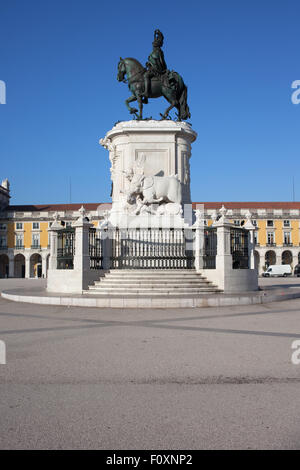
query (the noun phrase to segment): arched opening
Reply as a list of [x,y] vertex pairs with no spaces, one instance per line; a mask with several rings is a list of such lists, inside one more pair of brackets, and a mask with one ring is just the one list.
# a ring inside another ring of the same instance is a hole
[[260,264],[260,256],[258,252],[256,251],[254,251],[254,255],[255,269],[257,269],[259,272]]
[[0,256],[0,278],[8,278],[9,274],[9,259],[7,255],[3,254],[1,255]]
[[38,254],[33,254],[30,258],[30,277],[37,278],[43,277],[42,276],[42,259],[40,255]]
[[282,264],[288,264],[292,266],[293,256],[292,258],[292,253],[288,250],[284,251],[283,250],[282,257]]
[[270,250],[266,252],[265,257],[265,263],[267,269],[270,265],[275,265],[276,263],[276,253],[274,251]]
[[19,278],[25,278],[25,259],[24,255],[20,254],[17,254],[14,258],[14,277]]

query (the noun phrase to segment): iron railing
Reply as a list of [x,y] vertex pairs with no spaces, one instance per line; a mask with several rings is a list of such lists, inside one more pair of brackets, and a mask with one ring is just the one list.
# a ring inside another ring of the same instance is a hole
[[204,238],[203,261],[203,268],[206,269],[216,269],[217,242],[217,229],[212,227],[208,227],[204,229]]
[[57,240],[57,269],[73,269],[74,267],[73,261],[75,252],[75,233],[74,228],[68,227],[58,231]]
[[194,230],[178,229],[165,229],[161,228],[157,229],[115,229],[112,233],[112,246],[111,267],[121,269],[189,269],[194,268],[194,261],[193,244]]
[[89,233],[89,247],[90,265],[90,269],[103,269],[103,257],[101,239],[98,235],[96,228],[90,228]]
[[230,242],[232,258],[232,265],[233,269],[248,269],[249,267],[248,241],[248,231],[242,228],[232,228],[230,232]]

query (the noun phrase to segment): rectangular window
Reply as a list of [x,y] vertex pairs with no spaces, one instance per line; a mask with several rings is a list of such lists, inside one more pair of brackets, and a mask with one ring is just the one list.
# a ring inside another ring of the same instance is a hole
[[290,227],[290,220],[284,220],[284,227]]
[[39,247],[40,243],[40,238],[39,234],[35,233],[33,234],[32,235],[32,247],[35,248]]
[[286,245],[290,245],[291,243],[291,233],[289,232],[284,232],[284,244]]
[[239,226],[240,226],[240,220],[236,219],[234,221],[234,225]]
[[272,220],[267,220],[267,227],[273,227],[274,225],[274,221]]
[[0,223],[0,230],[6,230],[7,229],[7,225],[3,223]]
[[267,237],[267,241],[268,245],[272,245],[275,244],[275,236],[274,232],[268,232]]
[[16,247],[23,247],[23,235],[19,234],[17,234],[16,237],[15,241]]
[[254,231],[254,242],[256,246],[258,243],[258,232],[256,231]]
[[39,222],[33,222],[32,226],[33,224],[33,229],[39,229],[40,227]]
[[22,230],[23,228],[23,223],[17,222],[16,225],[16,229],[18,230]]
[[2,235],[0,235],[0,248],[6,248],[7,246],[7,240],[6,236]]
[[253,219],[255,220],[252,220],[253,225],[256,227],[257,225],[257,220]]

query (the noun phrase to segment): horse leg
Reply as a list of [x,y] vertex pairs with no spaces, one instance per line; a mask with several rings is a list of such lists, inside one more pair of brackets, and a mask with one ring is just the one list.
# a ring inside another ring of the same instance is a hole
[[139,109],[139,114],[138,118],[141,119],[142,119],[143,105],[142,96],[138,96],[137,101],[138,99]]
[[125,102],[126,106],[130,113],[131,114],[135,114],[137,118],[138,117],[137,115],[138,111],[137,109],[129,106],[129,103],[137,100],[137,97],[133,94],[132,96],[128,98]]
[[166,110],[163,115],[161,113],[162,119],[167,119],[170,111],[176,106],[176,101],[172,101],[170,105]]

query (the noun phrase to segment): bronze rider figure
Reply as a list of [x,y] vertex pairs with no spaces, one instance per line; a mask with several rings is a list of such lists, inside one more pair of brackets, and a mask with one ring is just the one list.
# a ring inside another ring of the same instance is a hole
[[151,82],[151,78],[156,77],[161,78],[165,74],[167,70],[167,66],[165,61],[164,54],[161,48],[163,45],[164,36],[159,29],[156,29],[154,33],[153,49],[151,53],[148,58],[146,65],[147,69],[144,75],[144,82],[145,86],[144,95],[145,103],[147,103],[150,92]]

